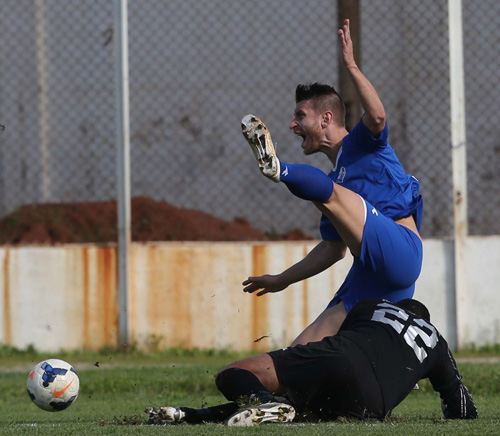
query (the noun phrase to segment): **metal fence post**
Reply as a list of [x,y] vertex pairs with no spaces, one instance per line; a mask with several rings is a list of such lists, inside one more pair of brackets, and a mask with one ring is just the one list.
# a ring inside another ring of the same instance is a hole
[[129,247],[131,238],[130,231],[131,209],[130,202],[130,152],[129,97],[128,45],[128,25],[127,0],[115,0],[115,18],[114,35],[116,82],[117,128],[117,154],[118,226],[118,302],[119,342],[120,346],[127,346],[129,337],[128,308],[128,283]]
[[37,65],[37,83],[39,91],[38,102],[38,107],[40,131],[40,148],[41,180],[41,197],[44,202],[51,201],[50,139],[49,127],[50,121],[50,101],[49,78],[47,54],[47,42],[46,37],[47,31],[45,23],[45,0],[35,0],[35,12],[37,43],[36,55]]
[[455,272],[455,295],[456,307],[457,341],[458,348],[462,347],[468,343],[466,324],[467,262],[467,254],[466,247],[468,231],[467,202],[466,148],[466,132],[463,45],[462,18],[462,0],[448,0],[449,31],[450,103],[453,188],[454,216],[454,250]]

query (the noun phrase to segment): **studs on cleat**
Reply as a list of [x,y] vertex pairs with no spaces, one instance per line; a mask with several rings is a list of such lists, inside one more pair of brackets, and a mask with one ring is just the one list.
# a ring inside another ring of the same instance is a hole
[[280,163],[277,157],[273,143],[269,131],[263,122],[254,115],[249,114],[244,117],[241,122],[242,133],[250,146],[258,163],[260,171],[267,177],[276,182],[280,182]]

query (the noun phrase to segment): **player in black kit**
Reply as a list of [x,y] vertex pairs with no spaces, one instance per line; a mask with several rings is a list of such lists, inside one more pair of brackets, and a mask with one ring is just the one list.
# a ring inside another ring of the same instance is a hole
[[[332,420],[340,416],[383,419],[408,395],[419,380],[429,378],[434,389],[440,393],[444,417],[450,419],[473,419],[477,417],[477,410],[470,394],[463,384],[454,359],[445,340],[429,321],[429,313],[423,304],[415,300],[407,299],[396,304],[380,299],[365,299],[356,304],[346,317],[338,333],[320,341],[274,351],[235,362],[217,374],[216,383],[219,389],[231,403],[199,409],[167,407],[146,408],[151,423],[169,423],[186,422],[191,423],[228,421],[228,425],[251,425],[263,422],[285,422],[293,420],[296,412],[300,416],[313,416],[317,419]],[[251,399],[249,407],[241,408],[241,398]],[[250,405],[257,400],[261,405]]]

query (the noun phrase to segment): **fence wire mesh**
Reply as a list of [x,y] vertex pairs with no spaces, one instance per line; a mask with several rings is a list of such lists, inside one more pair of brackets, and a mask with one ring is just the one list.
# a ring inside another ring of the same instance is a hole
[[[244,217],[252,226],[271,235],[300,228],[307,236],[318,237],[319,214],[312,206],[289,195],[284,186],[271,184],[261,176],[239,129],[240,118],[247,113],[254,113],[265,120],[275,139],[281,159],[291,162],[307,162],[328,172],[329,164],[324,156],[305,157],[288,126],[293,113],[295,85],[313,80],[338,85],[337,2],[332,0],[298,1],[270,1],[176,0],[129,0],[129,45],[131,124],[131,176],[132,196],[167,202],[173,206],[199,210],[228,221]],[[113,43],[113,2],[86,0],[77,3],[58,0],[5,0],[0,22],[0,122],[6,129],[0,132],[0,218],[30,204],[28,217],[15,218],[26,227],[38,215],[44,215],[43,206],[58,203],[52,221],[73,213],[73,226],[89,231],[84,240],[97,242],[116,237],[113,221],[116,213],[115,86]],[[389,115],[390,141],[408,172],[419,178],[425,201],[423,232],[424,237],[447,237],[453,234],[452,174],[450,149],[449,70],[447,1],[426,0],[360,0],[361,67],[378,91]],[[469,230],[472,235],[500,234],[500,200],[490,194],[500,183],[500,128],[493,118],[500,104],[500,88],[494,79],[498,61],[495,57],[500,31],[491,16],[500,17],[500,3],[491,0],[480,2],[463,1],[468,150]],[[149,202],[133,202],[133,225],[161,227],[163,223],[137,210]],[[68,229],[53,227],[62,243]],[[62,209],[78,202],[80,209]]]
[[463,15],[465,70],[465,85],[467,142],[468,198],[469,233],[473,235],[481,235],[500,234],[500,196],[495,194],[500,186],[500,124],[497,117],[500,112],[500,83],[498,79],[500,36],[500,29],[497,23],[500,16],[500,2],[480,2],[464,1]]
[[[109,35],[113,21],[112,2],[90,1],[71,3],[54,0],[6,0],[2,3],[0,49],[0,116],[5,129],[1,134],[0,161],[0,215],[5,215],[26,205],[15,218],[5,222],[1,230],[15,242],[28,233],[31,240],[42,242],[53,239],[61,242],[72,241],[70,233],[88,234],[92,240],[104,230],[97,224],[110,218],[107,206],[96,202],[116,199],[115,128],[114,68]],[[58,223],[65,214],[65,204],[91,202],[92,213],[87,216],[74,210],[67,211],[75,217],[70,221],[77,229]]]

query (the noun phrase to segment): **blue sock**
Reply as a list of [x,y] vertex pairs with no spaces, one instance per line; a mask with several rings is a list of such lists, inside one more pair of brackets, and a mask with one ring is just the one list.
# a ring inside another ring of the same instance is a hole
[[304,164],[291,164],[280,161],[280,181],[286,184],[287,188],[296,196],[302,199],[317,202],[324,203],[329,199],[333,192],[334,188],[333,182],[324,172],[317,168]]

